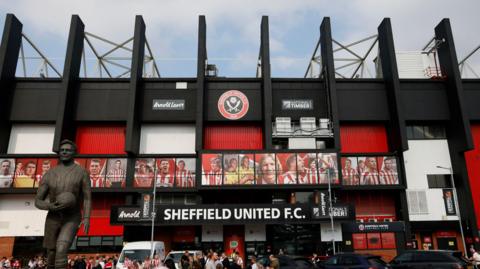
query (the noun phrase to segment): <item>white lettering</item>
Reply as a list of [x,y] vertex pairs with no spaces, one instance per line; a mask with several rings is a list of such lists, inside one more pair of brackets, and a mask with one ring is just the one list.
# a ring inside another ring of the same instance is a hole
[[171,214],[171,209],[165,209],[164,212],[164,220],[169,220],[171,219],[171,215],[170,212]]

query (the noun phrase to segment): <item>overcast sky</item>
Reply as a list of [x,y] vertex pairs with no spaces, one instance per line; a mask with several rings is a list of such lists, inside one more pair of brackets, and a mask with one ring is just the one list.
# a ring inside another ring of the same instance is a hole
[[[207,45],[209,62],[217,64],[221,76],[236,77],[254,77],[259,49],[261,15],[269,15],[270,27],[270,41],[272,72],[273,77],[303,77],[313,50],[319,37],[319,26],[323,17],[327,16],[331,18],[333,38],[343,43],[348,43],[376,33],[378,25],[384,17],[391,17],[397,51],[419,50],[434,36],[434,28],[442,18],[450,18],[459,60],[480,44],[480,15],[480,0],[442,0],[349,0],[327,1],[299,0],[295,1],[273,0],[245,0],[239,1],[217,0],[170,0],[164,1],[100,0],[65,1],[43,0],[39,1],[5,0],[0,2],[0,20],[3,25],[7,13],[14,13],[24,25],[23,30],[56,65],[60,71],[62,68],[71,15],[78,14],[85,24],[87,32],[93,33],[119,43],[133,36],[135,15],[142,15],[147,27],[146,34],[158,64],[162,77],[195,77],[196,71],[198,17],[205,14],[207,23]],[[479,62],[478,55],[472,59],[474,65]],[[476,69],[480,74],[480,65]],[[106,52],[109,48],[102,47]]]

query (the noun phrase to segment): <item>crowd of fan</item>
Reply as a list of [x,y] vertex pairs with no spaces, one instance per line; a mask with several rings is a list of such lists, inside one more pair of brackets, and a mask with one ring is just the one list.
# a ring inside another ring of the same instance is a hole
[[[95,257],[91,256],[87,260],[85,256],[77,256],[73,258],[68,259],[67,269],[114,269],[116,264],[118,260],[118,255],[111,256],[97,256]],[[0,269],[47,269],[47,261],[45,257],[41,256],[36,256],[28,260],[23,260],[19,258],[9,257],[11,258],[3,257],[0,261]]]
[[[203,254],[190,256],[186,251],[179,263],[180,268],[185,269],[239,269],[243,268],[262,269],[265,267],[257,263],[255,257],[251,257],[245,265],[238,253],[234,253],[231,257],[227,257],[224,252],[220,257],[216,252],[211,251],[204,255]],[[84,256],[77,256],[68,259],[67,269],[115,269],[118,261],[118,255],[112,256],[90,256],[88,259]],[[0,260],[0,269],[47,269],[47,261],[45,257],[41,256],[36,256],[28,260],[24,260],[12,257],[8,258],[4,257]],[[123,269],[176,269],[175,265],[173,260],[169,259],[163,262],[159,258],[157,254],[153,259],[146,257],[144,261],[140,261],[125,259]],[[278,269],[278,259],[270,257],[271,264],[266,268]]]

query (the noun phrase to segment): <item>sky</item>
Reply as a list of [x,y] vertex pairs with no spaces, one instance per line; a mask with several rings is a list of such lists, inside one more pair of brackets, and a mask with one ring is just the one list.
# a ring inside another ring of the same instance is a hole
[[[480,0],[446,0],[339,0],[335,1],[319,0],[244,0],[240,1],[232,0],[100,0],[64,1],[51,0],[33,1],[20,0],[10,1],[0,1],[0,23],[4,24],[6,13],[13,13],[23,24],[23,31],[50,60],[62,72],[71,15],[77,13],[85,24],[85,31],[118,43],[123,42],[133,36],[135,15],[142,15],[146,25],[146,35],[162,77],[196,77],[198,15],[205,15],[207,26],[207,50],[209,62],[218,65],[219,76],[234,77],[255,77],[260,41],[260,23],[263,15],[269,16],[271,67],[273,77],[303,77],[319,37],[319,27],[323,17],[328,16],[331,20],[333,38],[344,45],[377,33],[377,28],[384,17],[391,17],[396,51],[419,51],[434,35],[434,27],[444,18],[450,18],[459,61],[480,44],[480,15]],[[91,51],[86,51],[87,74],[94,76],[98,69]],[[480,74],[480,50],[470,61],[473,68]],[[105,52],[112,48],[97,40],[98,52]],[[111,55],[128,57],[129,51]],[[31,63],[30,72],[38,67]],[[26,56],[33,51],[26,48]],[[366,50],[360,46],[358,53]],[[118,73],[122,68],[112,68]],[[128,61],[123,61],[123,65],[129,65]]]

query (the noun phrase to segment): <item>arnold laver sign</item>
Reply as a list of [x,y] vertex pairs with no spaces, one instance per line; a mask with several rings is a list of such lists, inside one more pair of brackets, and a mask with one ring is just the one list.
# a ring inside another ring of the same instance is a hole
[[313,100],[309,99],[286,99],[282,100],[282,110],[313,110]]
[[155,110],[185,110],[185,100],[179,99],[155,99],[153,100],[152,109]]
[[118,217],[117,217],[119,221],[137,221],[141,219],[141,212],[140,208],[123,207],[119,207],[117,211],[118,213]]

